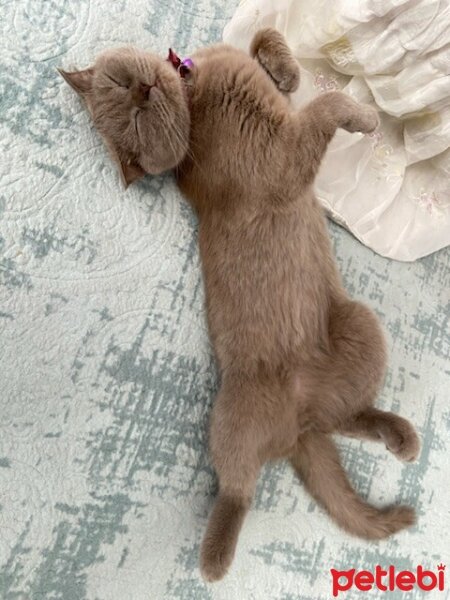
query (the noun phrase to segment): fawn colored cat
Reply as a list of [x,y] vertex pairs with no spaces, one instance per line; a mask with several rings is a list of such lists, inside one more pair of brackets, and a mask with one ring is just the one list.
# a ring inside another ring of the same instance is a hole
[[104,52],[90,69],[61,74],[83,98],[127,185],[142,175],[174,168],[179,186],[199,215],[199,242],[204,274],[209,328],[221,374],[221,386],[212,413],[210,428],[210,452],[219,480],[219,490],[201,549],[201,572],[208,581],[221,579],[231,564],[243,519],[250,506],[260,468],[267,461],[287,457],[308,490],[342,528],[367,539],[381,539],[414,523],[414,510],[404,506],[377,508],[368,504],[354,492],[342,467],[331,434],[335,433],[382,441],[400,460],[413,461],[419,452],[419,440],[411,424],[398,415],[373,407],[385,374],[386,352],[381,328],[370,308],[350,299],[341,282],[331,250],[324,216],[313,190],[314,179],[327,146],[339,126],[351,132],[371,133],[379,124],[376,111],[337,91],[320,95],[299,112],[292,109],[287,95],[299,87],[299,69],[282,36],[270,28],[256,33],[250,55],[223,44],[198,51],[181,71],[172,52],[170,62],[130,47]]

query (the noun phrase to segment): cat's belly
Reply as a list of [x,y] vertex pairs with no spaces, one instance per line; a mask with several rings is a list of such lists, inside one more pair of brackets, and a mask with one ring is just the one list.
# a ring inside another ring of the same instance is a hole
[[263,236],[256,240],[254,232],[241,234],[235,237],[229,233],[223,236],[217,231],[200,236],[206,292],[208,321],[212,340],[221,366],[239,365],[245,368],[261,363],[285,363],[307,360],[318,346],[327,339],[329,286],[325,267],[319,267],[315,254],[302,247],[301,232],[294,237],[286,230],[284,235],[275,228],[267,240]]
[[274,298],[264,301],[254,295],[249,294],[247,299],[237,303],[219,291],[208,294],[208,320],[211,337],[220,365],[224,367],[234,365],[244,368],[261,364],[281,364],[296,363],[308,360],[316,347],[326,335],[325,319],[321,311],[311,310],[311,307],[301,302],[291,302]]

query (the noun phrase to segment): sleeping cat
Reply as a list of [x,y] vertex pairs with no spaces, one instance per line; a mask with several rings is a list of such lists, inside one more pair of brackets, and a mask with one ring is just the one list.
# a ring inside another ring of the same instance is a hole
[[411,424],[398,415],[373,408],[387,367],[384,338],[377,319],[368,307],[350,299],[341,282],[331,250],[324,216],[313,190],[314,179],[324,153],[338,126],[352,132],[371,133],[379,124],[376,112],[339,92],[324,93],[298,112],[291,109],[287,95],[299,86],[299,69],[282,36],[270,28],[256,33],[250,55],[222,44],[198,51],[183,69],[173,52],[168,62],[154,55],[131,48],[106,51],[89,70],[61,74],[83,98],[127,185],[142,175],[174,168],[179,186],[199,215],[199,242],[204,274],[209,328],[221,374],[221,387],[213,408],[210,427],[210,452],[219,480],[219,490],[201,549],[201,572],[208,581],[221,579],[231,564],[243,519],[251,504],[260,467],[268,460],[288,458],[305,486],[341,527],[353,534],[370,539],[381,539],[414,523],[414,511],[407,506],[373,507],[358,496],[351,486],[342,467],[331,433],[382,441],[400,460],[415,460],[419,450],[419,440]]

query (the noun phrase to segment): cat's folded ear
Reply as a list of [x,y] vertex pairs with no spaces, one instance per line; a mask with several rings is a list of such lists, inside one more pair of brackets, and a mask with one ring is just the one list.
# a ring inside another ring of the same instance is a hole
[[120,157],[118,153],[109,140],[103,137],[106,146],[111,157],[118,167],[120,177],[125,189],[131,184],[137,180],[145,176],[147,173],[136,161],[131,159],[125,160]]
[[131,183],[145,176],[147,174],[144,170],[139,164],[131,162],[132,163],[125,163],[119,161],[118,165],[121,179],[126,189]]
[[83,97],[92,90],[92,81],[94,73],[94,68],[91,67],[87,69],[79,71],[68,72],[58,68],[58,70],[61,75],[65,80],[77,93]]

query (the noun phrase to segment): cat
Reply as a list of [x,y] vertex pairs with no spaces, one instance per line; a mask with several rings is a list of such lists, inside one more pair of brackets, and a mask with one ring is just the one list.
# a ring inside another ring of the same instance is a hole
[[105,51],[88,70],[60,73],[84,100],[127,185],[147,173],[156,174],[173,168],[178,184],[199,216],[199,244],[204,276],[209,329],[221,375],[220,389],[212,410],[209,436],[210,454],[220,485],[201,548],[199,568],[207,581],[222,579],[231,564],[243,520],[249,510],[261,466],[268,460],[288,458],[307,489],[343,529],[366,539],[381,539],[414,523],[414,510],[408,506],[373,507],[356,494],[344,472],[331,433],[382,441],[399,460],[415,460],[421,444],[412,425],[399,415],[373,407],[386,370],[386,346],[379,322],[370,308],[350,298],[343,287],[331,249],[324,214],[314,194],[313,182],[328,145],[337,128],[369,134],[379,125],[376,111],[337,91],[322,94],[298,111],[292,110],[288,95],[299,87],[300,70],[282,35],[271,28],[256,33],[249,54],[222,44],[199,50],[183,73],[174,62],[137,49],[127,48]]

